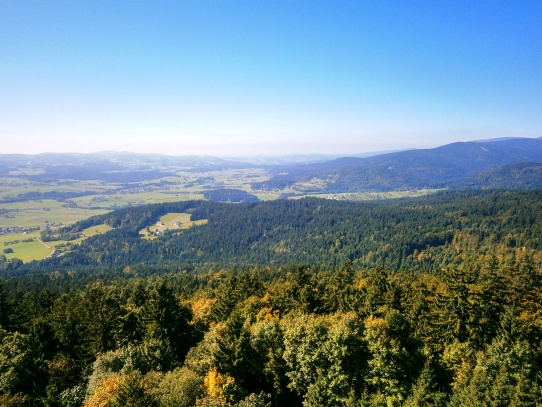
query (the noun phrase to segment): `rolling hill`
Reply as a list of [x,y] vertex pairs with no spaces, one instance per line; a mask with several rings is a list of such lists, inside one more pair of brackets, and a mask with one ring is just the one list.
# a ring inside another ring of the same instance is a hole
[[[428,188],[448,188],[454,186],[469,187],[478,187],[483,184],[495,187],[522,188],[530,184],[521,182],[517,183],[511,173],[505,170],[498,172],[497,168],[513,164],[542,162],[542,139],[517,138],[486,141],[458,142],[431,149],[409,150],[365,158],[347,157],[321,163],[276,168],[271,180],[253,185],[259,189],[279,189],[302,183],[309,184],[308,193],[312,182],[315,186],[313,191],[334,193],[345,192],[402,190]],[[476,176],[480,176],[480,185],[475,184]],[[535,182],[531,187],[538,188],[540,184]]]
[[528,163],[515,163],[489,169],[463,181],[449,185],[454,189],[492,189],[496,188],[515,189],[542,189],[542,162],[530,162]]
[[[84,229],[105,224],[114,229],[106,233],[90,237],[57,257],[27,264],[5,263],[5,271],[38,272],[72,269],[116,269],[124,267],[190,269],[194,267],[223,267],[260,265],[317,264],[337,267],[349,258],[358,266],[367,268],[385,266],[393,269],[432,270],[497,251],[510,252],[522,247],[541,253],[542,191],[447,191],[423,197],[376,202],[344,202],[314,198],[233,204],[203,201],[188,201],[128,208],[93,217],[56,231],[56,233],[78,233]],[[141,230],[153,225],[163,216],[170,213],[189,214],[191,221],[206,220],[200,226],[164,231],[159,238],[149,240],[142,237]]]

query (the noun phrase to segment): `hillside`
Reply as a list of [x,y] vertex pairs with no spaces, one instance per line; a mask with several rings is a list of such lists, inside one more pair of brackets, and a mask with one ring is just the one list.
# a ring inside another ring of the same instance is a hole
[[506,189],[510,188],[521,189],[542,189],[542,162],[535,162],[533,163],[516,163],[489,169],[465,180],[449,185],[455,189],[484,189],[501,188]]
[[[91,237],[56,258],[26,264],[8,263],[3,266],[7,270],[28,272],[78,268],[100,269],[130,267],[182,268],[196,269],[202,266],[214,268],[247,265],[319,264],[326,266],[336,266],[348,259],[361,268],[385,266],[392,269],[437,270],[449,264],[458,264],[493,252],[509,256],[520,246],[542,255],[542,191],[513,192],[509,191],[466,192],[452,191],[421,198],[402,199],[394,201],[357,203],[310,198],[230,205],[223,203],[196,201],[151,205],[117,211],[94,217],[58,231],[63,234],[70,234],[95,225],[106,224],[116,229],[107,233]],[[186,229],[166,231],[154,240],[142,239],[140,231],[156,223],[166,213],[188,213],[192,221],[207,219],[204,225]]]
[[[485,171],[510,164],[542,161],[542,139],[511,138],[489,141],[467,142],[459,142],[431,149],[410,150],[364,158],[346,157],[322,163],[299,166],[282,167],[275,170],[271,180],[253,184],[253,188],[272,189],[279,189],[305,183],[306,192],[311,190],[310,183],[314,185],[313,191],[334,193],[364,191],[382,191],[430,188],[446,188],[472,178]],[[514,182],[514,177],[503,179],[504,172],[494,183],[499,187],[522,188],[523,184]],[[484,182],[489,184],[491,173],[487,173]]]

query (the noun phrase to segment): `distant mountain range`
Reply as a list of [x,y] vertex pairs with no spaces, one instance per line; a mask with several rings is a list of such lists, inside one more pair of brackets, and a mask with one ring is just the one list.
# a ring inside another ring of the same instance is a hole
[[[170,167],[199,170],[215,170],[235,168],[265,167],[279,165],[293,165],[324,162],[343,157],[345,155],[303,154],[276,156],[232,157],[194,156],[173,156],[161,154],[149,154],[126,152],[103,151],[92,153],[57,153],[23,154],[0,154],[0,171],[21,166],[34,167],[65,166],[92,166],[103,171],[128,169],[143,170]],[[369,157],[394,152],[399,150],[377,151],[354,154],[353,157]]]
[[524,189],[542,189],[542,138],[501,138],[497,139],[453,143],[435,148],[359,154],[349,157],[336,157],[321,155],[302,155],[278,157],[224,158],[201,156],[171,156],[155,154],[138,154],[126,152],[102,152],[90,154],[75,154],[47,153],[34,155],[12,154],[0,154],[0,176],[11,176],[18,173],[21,168],[26,169],[28,179],[39,182],[53,182],[59,179],[92,180],[97,179],[107,182],[138,182],[170,176],[179,170],[196,172],[246,168],[265,168],[271,176],[269,180],[252,184],[255,190],[282,190],[290,188],[300,194],[315,193],[335,193],[406,190],[430,188],[467,189],[509,188]]
[[506,138],[486,141],[458,142],[435,148],[403,151],[379,155],[366,158],[346,157],[322,163],[278,167],[274,169],[272,178],[268,181],[255,184],[256,189],[280,189],[305,184],[305,192],[311,192],[310,184],[314,185],[313,192],[327,192],[332,193],[370,191],[382,191],[433,188],[471,189],[476,188],[542,188],[542,138]]

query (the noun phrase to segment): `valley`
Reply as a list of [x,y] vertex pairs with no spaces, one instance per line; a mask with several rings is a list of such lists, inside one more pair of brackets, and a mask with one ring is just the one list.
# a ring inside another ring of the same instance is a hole
[[[5,170],[0,175],[0,246],[8,251],[3,253],[7,259],[17,258],[24,262],[43,259],[56,250],[62,251],[92,234],[88,233],[73,241],[57,240],[51,243],[51,248],[44,247],[38,240],[43,231],[69,225],[92,216],[123,208],[160,203],[205,199],[211,193],[210,199],[222,200],[223,191],[241,191],[235,194],[225,194],[223,201],[242,202],[245,198],[240,193],[259,201],[267,201],[285,197],[301,198],[308,196],[339,200],[373,200],[424,195],[435,191],[429,190],[346,193],[315,193],[312,183],[303,183],[280,189],[257,189],[253,185],[270,179],[270,167],[250,164],[231,164],[223,163],[224,169],[217,169],[213,158],[200,158],[196,168],[188,166],[193,161],[174,163],[166,156],[150,159],[151,164],[142,163],[143,157],[136,155],[127,155],[104,162],[102,157],[89,155],[82,163],[80,157],[67,155],[48,157],[32,156],[3,158],[0,154],[0,167]],[[227,168],[232,165],[239,168]]]

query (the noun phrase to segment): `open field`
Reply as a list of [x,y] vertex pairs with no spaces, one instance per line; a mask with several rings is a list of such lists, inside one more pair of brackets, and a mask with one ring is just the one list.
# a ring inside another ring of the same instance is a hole
[[0,199],[6,199],[15,198],[20,195],[24,194],[35,193],[41,194],[55,192],[63,193],[67,192],[84,193],[90,194],[95,193],[105,193],[115,189],[116,185],[109,185],[98,180],[89,180],[84,182],[71,180],[59,180],[55,182],[47,183],[30,181],[23,178],[0,178]]
[[204,220],[191,221],[191,214],[187,213],[168,213],[160,218],[160,220],[154,225],[148,227],[140,231],[140,234],[147,238],[151,239],[156,237],[167,230],[176,230],[187,229],[194,226],[201,225],[207,223],[207,220],[203,219]]
[[62,202],[51,200],[44,200],[42,201],[37,201],[19,202],[0,205],[0,209],[4,209],[8,212],[0,216],[0,228],[11,227],[15,226],[23,228],[36,227],[44,227],[48,224],[51,225],[70,224],[89,217],[95,215],[106,213],[108,210],[98,209],[93,210],[82,208],[66,208]]
[[[50,256],[56,252],[63,252],[69,250],[70,246],[79,243],[85,239],[96,234],[105,233],[113,228],[107,225],[98,225],[83,230],[81,237],[75,240],[69,241],[62,240],[45,242],[41,241],[40,236],[41,231],[37,230],[30,232],[16,233],[12,233],[4,235],[0,235],[0,243],[1,253],[5,255],[7,259],[18,258],[24,262],[28,262],[34,260],[39,260]],[[13,253],[3,253],[3,249],[12,249]]]
[[[2,251],[1,253],[5,255],[7,259],[17,258],[25,262],[42,259],[50,255],[53,251],[53,249],[47,247],[38,240],[39,236],[39,230],[31,233],[23,235],[24,234],[12,234],[0,236],[0,247]],[[6,249],[10,249],[14,251],[11,253],[2,252]]]
[[[91,216],[106,213],[106,210],[92,210],[80,208],[67,208],[64,203],[53,200],[40,200],[2,204],[0,207],[3,211],[0,217],[0,228],[5,234],[0,235],[0,248],[5,249],[11,249],[12,253],[3,253],[8,259],[17,258],[25,262],[42,259],[49,256],[63,246],[77,242],[56,241],[52,242],[40,242],[41,232],[48,227],[53,229],[74,223],[80,220],[86,219]],[[88,236],[96,232],[86,231],[85,236]]]
[[112,210],[123,207],[130,206],[134,206],[157,203],[174,202],[184,200],[203,199],[203,194],[195,193],[173,193],[156,190],[147,192],[118,194],[100,195],[86,196],[73,199],[77,206],[83,208],[99,208],[105,210]]

